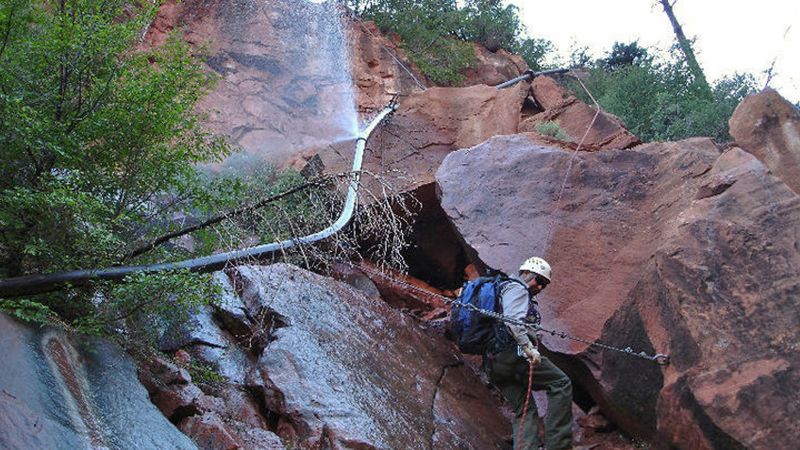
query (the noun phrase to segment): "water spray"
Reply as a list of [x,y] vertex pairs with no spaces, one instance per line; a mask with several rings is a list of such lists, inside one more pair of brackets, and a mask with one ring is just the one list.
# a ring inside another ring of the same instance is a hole
[[310,244],[328,238],[341,230],[352,218],[356,206],[360,175],[366,143],[377,127],[397,109],[398,105],[396,95],[390,102],[358,135],[356,141],[351,176],[343,209],[337,220],[324,229],[310,235],[232,251],[182,261],[135,266],[123,266],[100,269],[79,270],[49,274],[30,275],[0,280],[0,299],[55,291],[67,285],[77,286],[86,285],[94,281],[111,281],[120,282],[127,276],[137,273],[151,273],[176,270],[188,270],[195,273],[206,273],[219,270],[229,265],[252,259],[259,259],[301,245]]

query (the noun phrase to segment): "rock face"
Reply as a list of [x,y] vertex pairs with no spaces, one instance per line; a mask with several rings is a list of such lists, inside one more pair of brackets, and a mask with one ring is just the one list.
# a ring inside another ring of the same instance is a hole
[[766,89],[760,93],[749,96],[737,107],[729,122],[730,132],[738,145],[754,155],[779,177],[796,193],[800,193],[800,111],[773,89]]
[[[209,54],[207,66],[220,77],[217,85],[198,105],[199,112],[206,114],[205,123],[216,133],[227,137],[245,151],[227,163],[239,169],[254,165],[254,160],[280,165],[302,150],[353,137],[358,126],[356,98],[352,84],[350,66],[341,62],[349,60],[350,41],[339,17],[341,13],[333,3],[324,4],[288,1],[256,2],[249,0],[191,1],[165,4],[145,39],[146,46],[159,45],[167,31],[181,30],[185,40],[195,47],[206,47]],[[405,87],[404,81],[389,83],[393,87]]]
[[414,92],[418,92],[431,85],[429,81],[407,57],[396,41],[385,38],[375,24],[371,21],[363,22],[354,19],[347,22],[352,44],[352,61],[353,79],[357,89],[357,100],[359,111],[366,112],[380,110],[390,101],[393,94],[407,95]]
[[463,73],[466,79],[463,84],[465,85],[474,85],[483,84],[491,86],[495,86],[501,83],[516,77],[528,70],[528,65],[519,55],[513,54],[501,49],[493,52],[476,43],[472,43],[473,48],[475,55],[475,60]]
[[0,366],[0,448],[8,449],[81,448],[193,449],[197,448],[189,439],[178,431],[149,401],[147,393],[136,377],[136,366],[121,352],[108,342],[70,337],[57,330],[34,328],[23,325],[0,313],[0,344],[3,349],[3,362]]
[[418,329],[412,321],[382,303],[375,303],[348,286],[284,265],[266,267],[243,267],[236,271],[243,288],[242,298],[249,308],[263,308],[283,319],[285,325],[275,328],[270,341],[259,360],[258,383],[262,385],[267,407],[282,414],[298,440],[312,443],[328,442],[332,448],[493,448],[502,442],[509,425],[497,414],[497,405],[491,402],[491,396],[457,359],[445,341],[434,338]]
[[443,208],[475,256],[490,266],[512,272],[528,255],[543,254],[554,266],[553,284],[540,297],[545,326],[619,347],[631,346],[637,351],[671,353],[673,364],[663,369],[650,362],[546,335],[543,341],[555,360],[568,370],[579,390],[588,393],[610,419],[625,430],[664,446],[683,448],[793,448],[800,431],[794,419],[800,399],[797,392],[800,332],[795,299],[800,289],[800,245],[796,231],[800,222],[800,198],[756,159],[736,147],[721,154],[710,140],[701,138],[672,143],[642,145],[629,150],[576,154],[563,193],[560,188],[572,154],[536,145],[530,134],[494,138],[479,146],[449,154],[436,174]]
[[541,76],[535,78],[531,85],[531,95],[543,111],[526,118],[522,122],[519,128],[520,132],[535,132],[538,125],[545,122],[556,122],[569,137],[569,141],[560,141],[544,136],[538,138],[539,144],[573,148],[579,144],[590,125],[592,125],[580,149],[590,151],[629,148],[641,143],[638,138],[627,130],[619,118],[611,114],[602,111],[591,124],[595,116],[596,110],[570,94],[556,83],[551,77]]
[[[408,192],[433,182],[436,169],[448,153],[455,150],[476,145],[492,136],[516,133],[523,98],[521,90],[515,89],[498,90],[493,87],[481,85],[464,88],[449,88],[437,87],[405,97],[393,117],[376,131],[368,143],[364,159],[364,170],[377,174],[398,193]],[[351,170],[352,162],[352,144],[339,147],[331,147],[319,153],[326,172],[335,173]],[[367,189],[380,193],[381,186],[367,177],[365,181]]]
[[[187,349],[194,360],[208,365],[225,378],[225,383],[196,384],[172,363],[155,360],[145,372],[145,382],[156,405],[203,449],[232,448],[376,448],[463,448],[482,449],[502,447],[511,430],[491,392],[459,361],[450,343],[421,328],[414,320],[391,308],[379,298],[345,284],[284,264],[269,266],[242,266],[214,276],[224,286],[222,303],[212,311],[201,311],[195,319],[197,326],[166,342]],[[239,379],[240,367],[245,367],[244,376]],[[208,349],[225,351],[223,356]],[[244,353],[244,358],[230,356]]]
[[[359,118],[366,118],[386,105],[394,94],[408,95],[420,92],[432,84],[407,58],[397,42],[382,35],[374,23],[349,18],[333,5],[285,0],[258,3],[251,0],[187,0],[177,3],[170,1],[165,3],[146,34],[143,44],[145,48],[161,45],[169,32],[179,31],[187,42],[209,54],[207,66],[220,77],[217,85],[198,105],[199,112],[206,116],[203,122],[216,133],[227,137],[245,152],[231,158],[226,164],[238,169],[246,169],[257,161],[299,167],[321,148],[355,137]],[[497,84],[522,73],[528,67],[520,57],[501,50],[494,53],[475,45],[476,60],[465,72],[464,85]],[[434,102],[441,102],[434,93],[429,95]],[[348,144],[346,154],[352,153],[352,145]]]

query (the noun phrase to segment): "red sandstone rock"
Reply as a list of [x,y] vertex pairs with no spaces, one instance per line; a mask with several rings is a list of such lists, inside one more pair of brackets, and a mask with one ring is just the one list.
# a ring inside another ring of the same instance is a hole
[[200,416],[197,415],[186,418],[179,424],[179,428],[196,442],[199,448],[205,450],[235,450],[243,448],[242,443],[235,438],[233,434],[228,431],[224,422],[215,413],[207,413]]
[[176,4],[171,2],[164,5],[145,37],[145,43],[156,45],[164,41],[164,32],[174,29],[180,30],[187,42],[196,47],[204,46],[210,54],[206,65],[221,78],[215,88],[198,103],[197,110],[206,116],[203,121],[212,131],[227,138],[245,152],[228,161],[228,165],[241,169],[263,162],[280,165],[304,150],[351,137],[357,126],[353,100],[345,98],[342,93],[352,89],[350,76],[337,77],[344,55],[333,61],[327,60],[323,49],[337,46],[336,39],[343,37],[342,47],[346,50],[348,45],[335,13],[324,10],[333,6],[287,0],[233,5],[221,0],[189,0]]
[[[432,318],[448,311],[447,305],[441,298],[444,292],[418,279],[387,268],[380,268],[367,261],[363,261],[358,265],[364,268],[364,273],[377,287],[382,298],[388,303],[396,308],[409,309],[421,317]],[[404,284],[397,283],[393,280],[398,280]]]
[[394,94],[401,94],[406,95],[422,90],[432,84],[407,57],[396,41],[384,37],[374,22],[368,21],[364,22],[354,19],[348,22],[352,44],[352,59],[353,79],[357,89],[359,110],[367,112],[380,110],[389,102]]
[[553,284],[539,297],[545,327],[639,351],[671,353],[673,364],[663,369],[650,362],[546,335],[543,340],[552,358],[599,404],[609,419],[631,434],[645,437],[660,445],[684,448],[794,448],[800,429],[796,421],[800,359],[793,343],[800,341],[795,297],[800,281],[800,254],[795,231],[800,227],[800,198],[756,159],[736,147],[722,154],[709,139],[643,145],[629,150],[576,154],[564,192],[560,190],[571,153],[535,145],[527,135],[494,138],[479,146],[450,154],[437,173],[442,205],[463,238],[485,264],[509,271],[532,254],[544,255],[553,265]]
[[531,91],[534,98],[544,111],[527,118],[519,125],[519,132],[536,132],[536,126],[542,123],[552,121],[558,123],[562,129],[570,138],[568,142],[560,143],[544,135],[538,143],[545,145],[555,144],[564,147],[574,149],[581,141],[586,136],[580,149],[588,151],[629,148],[641,143],[639,139],[628,131],[620,119],[613,115],[603,111],[595,119],[596,109],[582,102],[562,88],[550,77],[541,76],[535,78],[531,86]]
[[[433,182],[435,170],[447,154],[454,150],[477,145],[492,136],[516,133],[522,101],[520,88],[500,90],[487,86],[474,86],[466,88],[433,88],[403,98],[397,113],[373,135],[368,144],[364,159],[364,169],[378,175],[398,193],[407,192]],[[352,144],[330,149],[319,153],[327,173],[337,173],[350,170],[352,163]],[[367,189],[381,193],[381,186],[369,177],[364,178]]]
[[738,145],[752,154],[762,162],[796,193],[800,193],[800,111],[773,89],[766,89],[760,93],[748,96],[736,109],[729,122],[730,132]]
[[189,355],[189,353],[184,350],[180,349],[175,352],[175,358],[177,362],[183,366],[185,366],[189,364],[191,360],[191,355]]
[[466,69],[462,73],[466,78],[462,85],[467,86],[483,84],[491,86],[495,86],[501,83],[516,77],[528,70],[528,65],[519,55],[513,54],[501,49],[495,52],[491,52],[481,45],[476,43],[471,43],[475,54],[475,61]]

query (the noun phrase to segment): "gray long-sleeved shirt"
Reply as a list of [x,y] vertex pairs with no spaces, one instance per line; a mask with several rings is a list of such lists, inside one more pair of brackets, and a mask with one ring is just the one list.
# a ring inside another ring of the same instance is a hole
[[[514,275],[509,278],[522,282],[523,284],[516,282],[508,282],[501,286],[500,293],[503,309],[503,314],[513,319],[520,320],[524,319],[528,313],[529,303],[529,297],[527,289],[523,285],[524,283],[518,276]],[[532,342],[527,334],[527,328],[523,326],[505,323],[518,345],[522,347],[526,346]]]

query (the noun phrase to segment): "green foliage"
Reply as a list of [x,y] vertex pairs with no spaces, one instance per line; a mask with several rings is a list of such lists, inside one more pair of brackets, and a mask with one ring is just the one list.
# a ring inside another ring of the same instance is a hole
[[567,141],[571,140],[570,136],[561,128],[560,124],[556,121],[547,121],[539,123],[535,127],[535,131],[541,134],[553,137],[560,140]]
[[200,306],[212,304],[219,296],[220,288],[212,282],[210,274],[193,274],[183,270],[150,274],[138,273],[127,277],[124,283],[102,286],[96,297],[97,308],[95,314],[87,315],[76,321],[76,327],[86,332],[99,332],[107,326],[124,327],[129,332],[129,337],[139,342],[154,342],[162,331],[169,325],[174,327],[186,324],[189,318]]
[[[684,61],[679,58],[652,58],[635,43],[616,45],[607,58],[595,61],[585,84],[603,108],[621,118],[630,131],[646,141],[676,140],[696,136],[707,136],[721,142],[729,140],[727,121],[740,101],[755,89],[754,78],[750,75],[736,75],[718,81],[712,88],[710,95],[707,90],[693,82],[693,77]],[[573,89],[583,101],[592,102],[579,86],[573,85]]]
[[[147,3],[137,8],[122,0],[74,0],[48,6],[41,2],[15,0],[0,7],[7,34],[0,56],[0,168],[7,176],[0,180],[0,275],[9,276],[117,263],[129,243],[137,239],[145,228],[181,207],[200,207],[208,199],[199,194],[203,187],[194,163],[220,159],[229,148],[200,129],[191,108],[212,83],[180,39],[172,38],[161,48],[145,52],[131,51],[146,24],[151,20],[156,6]],[[167,194],[179,199],[171,208],[156,210],[158,197]]]
[[226,380],[224,376],[219,373],[215,368],[210,365],[198,360],[192,359],[186,368],[190,375],[194,383],[205,384],[211,384],[224,382]]
[[26,299],[0,299],[0,310],[17,318],[24,321],[41,325],[46,325],[52,323],[56,314],[46,306],[40,303]]
[[639,65],[647,61],[649,61],[650,57],[647,49],[640,47],[637,41],[626,43],[615,42],[611,50],[606,57],[599,60],[598,63],[607,70],[613,70],[620,67],[635,65]]
[[455,0],[377,0],[369,2],[350,1],[349,5],[357,11],[361,11],[364,17],[374,20],[383,32],[395,32],[401,37],[403,46],[411,60],[434,82],[441,85],[457,84],[464,78],[459,72],[467,67],[475,57],[470,45],[455,38],[461,20],[459,11]]
[[549,69],[554,67],[546,62],[549,57],[555,50],[553,43],[547,39],[529,38],[522,38],[513,46],[513,52],[519,54],[526,62],[531,70],[538,71]]
[[518,16],[518,8],[513,5],[503,6],[501,0],[466,0],[461,10],[462,24],[462,39],[477,42],[493,52],[500,49],[513,50],[517,44],[517,40],[523,29]]
[[512,5],[504,6],[502,0],[467,0],[463,2],[452,0],[347,0],[347,4],[360,16],[375,21],[382,31],[395,33],[400,36],[402,44],[410,59],[437,85],[454,85],[463,81],[462,72],[472,64],[475,58],[473,49],[469,42],[477,42],[491,51],[502,49],[519,52],[534,71],[543,68],[546,55],[553,50],[550,41],[523,37],[524,29],[520,22],[517,7]]
[[[201,62],[179,38],[171,36],[162,47],[147,51],[135,51],[140,36],[156,11],[157,3],[132,3],[122,0],[66,0],[57,3],[29,0],[11,0],[0,4],[0,149],[0,248],[0,277],[105,266],[120,262],[135,241],[168,230],[174,214],[184,211],[208,212],[224,206],[226,201],[237,189],[236,183],[209,180],[196,169],[196,163],[220,160],[231,151],[225,143],[200,129],[193,107],[215,82],[202,70]],[[120,286],[99,285],[77,288],[23,300],[2,300],[2,308],[23,319],[41,322],[57,316],[86,332],[102,332],[122,324],[139,324],[129,330],[156,329],[154,324],[184,314],[209,297],[208,277],[185,273],[135,275]]]

